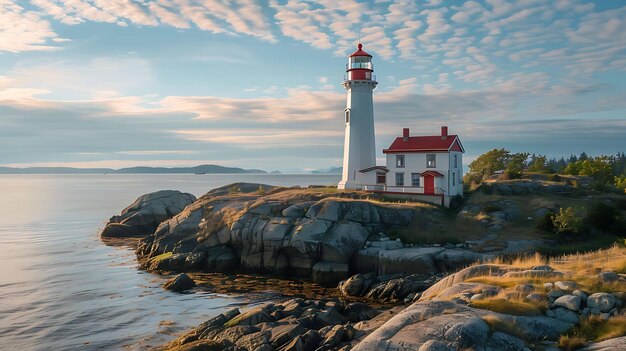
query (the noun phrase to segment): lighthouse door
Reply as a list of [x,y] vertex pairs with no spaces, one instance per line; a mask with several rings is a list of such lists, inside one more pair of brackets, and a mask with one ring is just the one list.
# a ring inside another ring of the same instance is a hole
[[434,194],[434,176],[430,175],[425,175],[424,178],[424,193],[427,194]]

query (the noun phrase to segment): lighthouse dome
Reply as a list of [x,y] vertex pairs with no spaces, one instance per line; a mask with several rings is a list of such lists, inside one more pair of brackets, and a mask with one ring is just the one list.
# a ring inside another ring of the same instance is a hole
[[362,50],[363,45],[360,42],[357,47],[358,47],[357,51],[356,51],[348,57],[362,56],[366,56],[371,57],[373,56],[371,55],[366,52]]

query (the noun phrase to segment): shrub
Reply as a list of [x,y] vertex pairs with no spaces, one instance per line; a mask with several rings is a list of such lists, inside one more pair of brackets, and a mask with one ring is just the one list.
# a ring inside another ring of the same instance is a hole
[[617,189],[621,191],[622,193],[626,193],[626,176],[622,175],[622,176],[614,178],[614,183]]
[[566,209],[560,208],[559,213],[553,216],[552,221],[556,234],[577,234],[581,231],[582,227],[582,220],[575,212],[573,208],[569,207]]
[[619,213],[616,208],[607,204],[603,203],[597,203],[589,210],[585,220],[588,224],[598,229],[606,232],[612,229],[616,225],[619,220]]
[[551,211],[547,211],[542,217],[538,219],[536,227],[539,229],[548,231],[552,232],[556,229],[554,228],[553,217],[556,215]]

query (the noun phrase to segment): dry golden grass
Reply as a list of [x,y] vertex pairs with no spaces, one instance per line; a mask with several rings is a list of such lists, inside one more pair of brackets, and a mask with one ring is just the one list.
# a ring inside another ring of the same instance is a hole
[[597,317],[592,317],[582,320],[580,324],[572,333],[585,337],[588,340],[597,342],[626,335],[626,316],[616,316],[607,320]]
[[518,257],[512,260],[496,259],[492,263],[508,266],[517,270],[526,270],[538,265],[548,265],[554,269],[565,273],[565,277],[561,278],[547,277],[535,277],[531,278],[519,277],[505,277],[495,276],[473,277],[470,281],[495,285],[507,288],[520,284],[532,284],[539,287],[546,282],[552,282],[556,280],[575,280],[581,288],[586,289],[588,293],[602,292],[626,291],[626,284],[622,282],[601,283],[598,279],[597,274],[603,271],[613,271],[619,273],[626,271],[626,248],[615,245],[610,248],[587,253],[569,255],[558,257],[544,257],[539,254],[523,257]]
[[585,338],[578,336],[576,336],[562,335],[559,340],[559,348],[565,351],[572,351],[577,350],[586,346],[586,342]]
[[506,314],[521,316],[535,316],[542,314],[541,310],[537,305],[519,300],[513,299],[506,299],[497,297],[480,300],[470,302],[470,307],[478,308]]

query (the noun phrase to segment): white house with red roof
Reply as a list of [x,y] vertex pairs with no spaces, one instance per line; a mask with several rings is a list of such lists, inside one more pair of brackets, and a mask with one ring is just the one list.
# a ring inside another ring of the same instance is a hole
[[451,198],[458,195],[463,195],[463,188],[462,177],[463,173],[462,160],[464,149],[458,135],[449,135],[447,126],[442,126],[440,135],[416,136],[411,136],[408,128],[404,128],[402,136],[396,138],[388,148],[383,150],[386,157],[386,167],[376,167],[376,170],[363,170],[364,176],[364,182],[363,190],[402,195],[411,194],[423,200],[449,206]]
[[449,135],[447,126],[443,126],[439,135],[411,136],[408,128],[403,128],[403,135],[396,138],[388,148],[383,150],[386,157],[386,166],[376,165],[373,105],[373,90],[377,84],[373,71],[372,56],[363,51],[360,43],[357,51],[348,57],[347,74],[343,84],[347,91],[347,106],[344,111],[345,121],[345,135],[342,179],[338,185],[338,189],[358,189],[401,197],[421,200],[439,204],[448,207],[452,198],[463,194],[462,173],[462,157],[464,150],[458,135]]

